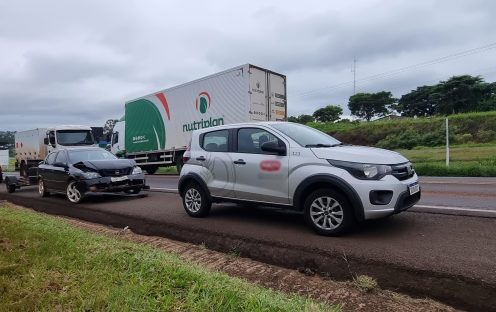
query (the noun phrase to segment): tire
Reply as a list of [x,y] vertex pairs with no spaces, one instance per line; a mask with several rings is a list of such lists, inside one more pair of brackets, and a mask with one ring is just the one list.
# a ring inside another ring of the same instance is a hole
[[158,166],[147,166],[144,168],[147,173],[148,174],[152,175],[158,170]]
[[340,193],[332,189],[317,189],[306,198],[304,205],[304,216],[307,223],[314,231],[321,235],[330,236],[338,236],[348,231],[351,227],[353,223],[353,215],[351,210],[351,206],[347,198]]
[[179,172],[180,174],[182,168],[184,164],[183,159],[183,154],[179,154],[181,155],[178,155],[176,162],[176,169],[179,175]]
[[6,184],[6,187],[7,193],[14,193],[16,189],[16,185],[10,184]]
[[40,178],[39,177],[38,184],[38,190],[40,197],[45,197],[49,195],[50,194],[46,188],[44,181]]
[[20,170],[20,176],[25,177],[27,177],[28,176],[27,165],[25,162],[22,162],[20,166],[19,172]]
[[83,192],[77,188],[77,184],[76,181],[70,181],[67,186],[66,191],[66,196],[68,200],[72,203],[76,204],[81,202],[83,200],[84,196],[84,192]]
[[132,189],[124,190],[124,193],[129,194],[139,194],[141,190],[140,188],[134,188]]
[[182,195],[183,205],[184,208],[189,215],[193,217],[204,217],[208,215],[210,211],[211,207],[211,202],[204,190],[196,183],[191,183],[186,186]]

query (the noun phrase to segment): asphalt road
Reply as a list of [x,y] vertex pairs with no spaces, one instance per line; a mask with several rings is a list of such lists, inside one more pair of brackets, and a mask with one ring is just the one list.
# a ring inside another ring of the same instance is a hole
[[[444,177],[421,177],[422,197],[420,201],[412,211],[426,212],[446,214],[477,216],[496,217],[496,178],[466,178]],[[147,175],[147,182],[154,191],[176,192],[177,188],[178,176],[170,175]]]
[[[162,189],[158,191],[146,192],[142,196],[114,195],[91,196],[80,205],[71,205],[63,196],[55,195],[40,200],[35,186],[23,188],[12,194],[7,194],[4,187],[0,187],[0,198],[31,208],[53,214],[59,214],[119,227],[129,226],[135,232],[150,235],[158,235],[195,243],[204,243],[211,248],[225,251],[234,250],[255,259],[293,268],[308,267],[338,278],[350,278],[350,272],[367,274],[376,277],[382,286],[424,296],[433,297],[458,307],[474,310],[483,308],[487,311],[496,309],[496,228],[494,180],[425,178],[422,182],[423,198],[419,207],[387,219],[365,223],[346,236],[337,238],[318,236],[306,226],[300,214],[273,209],[225,204],[214,205],[208,218],[197,219],[189,217],[183,210],[180,197],[174,193],[165,193],[163,189],[175,189],[178,176],[148,176],[147,180],[152,189]],[[476,210],[476,216],[442,214],[438,208],[421,208],[425,206],[441,206]],[[477,210],[487,210],[489,217]]]

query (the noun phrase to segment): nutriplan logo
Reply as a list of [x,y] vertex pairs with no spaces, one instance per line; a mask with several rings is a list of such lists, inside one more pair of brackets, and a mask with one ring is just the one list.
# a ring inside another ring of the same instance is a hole
[[[182,129],[183,127],[183,132],[189,132],[191,131],[214,126],[223,125],[225,120],[221,117],[206,117],[199,120],[196,120],[188,124],[183,124]],[[210,95],[207,91],[202,91],[204,92],[199,93],[196,99],[195,104],[196,110],[202,115],[206,114],[210,109],[212,103],[212,99]]]
[[201,114],[205,114],[210,107],[211,103],[211,98],[208,92],[204,91],[199,94],[196,99],[196,110],[200,112]]

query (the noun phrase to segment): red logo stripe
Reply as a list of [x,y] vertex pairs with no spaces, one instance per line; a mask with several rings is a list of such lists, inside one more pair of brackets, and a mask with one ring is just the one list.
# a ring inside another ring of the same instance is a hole
[[170,113],[168,104],[164,94],[162,93],[158,93],[154,95],[160,100],[160,101],[164,107],[165,110],[167,115],[168,120],[170,120]]

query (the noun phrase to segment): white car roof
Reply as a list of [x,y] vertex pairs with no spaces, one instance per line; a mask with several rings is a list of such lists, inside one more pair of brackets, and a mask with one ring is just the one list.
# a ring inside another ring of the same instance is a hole
[[217,130],[236,128],[242,127],[257,126],[269,126],[280,123],[290,123],[292,122],[276,121],[262,121],[258,122],[254,122],[236,123],[205,128],[194,130],[193,133],[202,133]]

